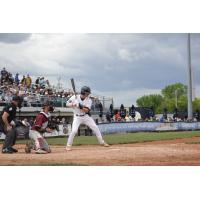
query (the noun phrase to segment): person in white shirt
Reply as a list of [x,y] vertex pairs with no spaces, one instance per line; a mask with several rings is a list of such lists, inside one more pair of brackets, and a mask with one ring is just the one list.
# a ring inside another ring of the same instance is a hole
[[85,86],[81,88],[81,94],[79,95],[74,95],[67,101],[66,106],[72,108],[73,108],[74,116],[73,122],[72,125],[72,130],[69,136],[67,143],[66,150],[69,151],[70,151],[72,146],[74,137],[77,132],[80,125],[80,124],[84,124],[86,125],[93,131],[97,138],[99,143],[103,146],[105,147],[109,147],[109,143],[108,145],[103,139],[102,136],[98,127],[89,113],[92,105],[92,101],[90,97],[89,96],[91,92],[91,90],[89,87]]
[[127,113],[126,114],[125,121],[128,122],[132,121],[132,117]]

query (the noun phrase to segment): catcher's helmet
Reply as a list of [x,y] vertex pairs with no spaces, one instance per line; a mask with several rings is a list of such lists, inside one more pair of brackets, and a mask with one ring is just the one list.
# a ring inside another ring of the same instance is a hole
[[81,93],[82,95],[89,94],[91,93],[91,89],[87,86],[83,86],[81,89]]
[[54,103],[51,101],[46,100],[48,101],[44,102],[42,107],[45,108],[43,107],[49,106],[49,111],[52,112],[54,111]]

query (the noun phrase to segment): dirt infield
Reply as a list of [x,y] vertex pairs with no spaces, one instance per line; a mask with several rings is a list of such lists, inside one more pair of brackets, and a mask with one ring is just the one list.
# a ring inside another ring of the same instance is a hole
[[4,154],[0,153],[0,165],[78,165],[101,166],[119,166],[117,165],[126,166],[130,166],[134,165],[139,166],[169,166],[167,165],[176,166],[186,166],[200,165],[200,138],[190,138],[173,140],[152,142],[129,144],[113,145],[107,148],[95,145],[88,145],[74,146],[72,151],[66,152],[64,146],[52,146],[52,153],[40,155],[35,153],[27,154],[24,153],[24,145],[16,145],[19,151],[17,154]]

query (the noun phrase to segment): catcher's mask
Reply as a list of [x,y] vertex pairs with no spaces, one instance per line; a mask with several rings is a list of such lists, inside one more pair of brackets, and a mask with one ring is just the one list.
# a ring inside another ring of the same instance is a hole
[[51,112],[55,111],[54,110],[54,105],[52,101],[45,101],[47,102],[43,103],[43,109],[46,107],[48,107],[48,111]]
[[20,96],[14,95],[16,96],[13,96],[12,100],[16,102],[17,102],[17,105],[20,109],[22,107],[23,99],[23,98],[24,97]]

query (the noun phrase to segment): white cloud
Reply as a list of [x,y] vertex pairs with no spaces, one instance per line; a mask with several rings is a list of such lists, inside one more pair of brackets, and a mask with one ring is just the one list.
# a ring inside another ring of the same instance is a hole
[[[114,95],[120,103],[122,96],[127,103],[134,101],[137,95],[159,90],[169,84],[177,82],[187,83],[187,51],[186,34],[33,34],[21,42],[13,42],[5,43],[0,41],[0,66],[5,67],[10,71],[14,73],[26,74],[28,73],[34,77],[41,75],[47,77],[55,85],[59,76],[60,76],[64,86],[70,86],[69,81],[71,77],[75,78],[79,87],[82,85],[88,85],[100,92],[102,94]],[[195,83],[200,85],[199,71],[200,34],[192,36],[192,66],[196,69],[195,73],[196,77]],[[15,41],[21,41],[15,36]],[[196,95],[200,94],[197,90]],[[144,90],[141,88],[149,88]],[[120,93],[123,95],[118,95]]]
[[130,50],[124,49],[120,49],[118,52],[121,59],[127,61],[131,61],[132,59],[131,55],[129,51]]

